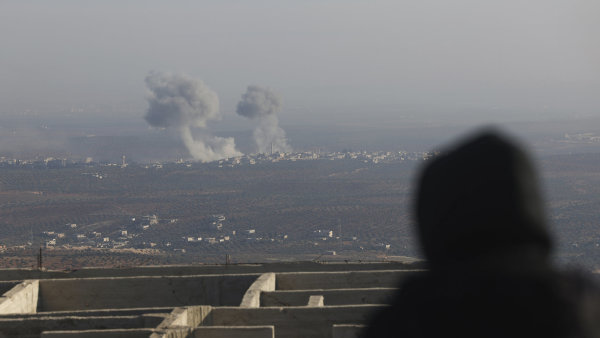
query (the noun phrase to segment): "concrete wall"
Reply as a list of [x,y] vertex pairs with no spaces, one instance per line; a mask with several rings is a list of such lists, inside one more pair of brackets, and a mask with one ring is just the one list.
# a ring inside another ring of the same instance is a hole
[[0,314],[10,314],[31,313],[35,313],[37,308],[38,302],[39,281],[35,280],[27,280],[15,286],[0,297]]
[[323,295],[325,305],[340,305],[363,304],[390,304],[394,296],[398,289],[394,288],[370,288],[368,289],[360,288],[358,289],[333,289],[329,290],[325,289],[305,290],[289,290],[264,292],[261,294],[260,303],[261,306],[299,306],[306,305],[311,295]]
[[77,317],[73,316],[57,317],[44,317],[24,320],[16,318],[6,319],[0,319],[0,336],[5,337],[38,337],[44,331],[90,330],[142,328],[152,328],[157,326],[164,318],[141,315],[142,316],[114,316],[92,317]]
[[238,338],[242,337],[247,338],[274,338],[275,336],[273,326],[239,326],[235,327],[219,326],[213,327],[200,327],[194,329],[189,337],[198,338]]
[[332,338],[359,338],[363,336],[363,332],[366,328],[366,325],[344,324],[338,325],[333,325],[332,330]]
[[353,306],[296,307],[264,308],[217,307],[212,309],[210,315],[206,317],[203,326],[241,326],[274,325],[276,337],[332,337],[332,325],[337,324],[365,324],[373,313],[385,307],[381,305],[357,305]]
[[190,306],[186,307],[179,307],[174,309],[165,319],[165,320],[158,325],[157,329],[166,329],[180,327],[196,327],[200,325],[210,313],[212,310],[212,306]]
[[18,269],[0,269],[0,281],[21,281],[31,279],[57,278],[65,278],[65,276],[68,276],[68,272],[62,271],[47,271],[35,269]]
[[159,307],[197,305],[223,305],[228,306],[239,305],[245,292],[259,275],[244,275],[164,277],[108,278],[41,280],[38,311],[64,311],[98,309],[111,309],[143,307]]
[[178,329],[156,330],[155,331],[150,337],[151,338],[189,338],[192,332],[192,328],[178,328]]
[[113,329],[109,330],[86,330],[64,331],[48,331],[44,332],[39,336],[42,338],[73,338],[77,337],[88,338],[105,338],[103,337],[112,338],[148,338],[155,331],[152,329]]
[[18,284],[22,282],[23,281],[7,281],[3,282],[0,282],[0,295],[1,295],[8,291]]
[[96,310],[56,311],[21,314],[2,314],[0,318],[18,318],[25,319],[47,317],[74,316],[81,317],[106,316],[127,316],[147,314],[156,314],[158,313],[168,315],[175,307],[153,307],[151,308],[139,308],[117,309],[100,309]]
[[183,276],[192,275],[227,274],[264,273],[268,272],[333,271],[386,270],[417,269],[422,268],[424,262],[411,259],[396,262],[375,262],[355,263],[331,262],[327,263],[319,262],[291,262],[251,264],[209,265],[163,266],[132,267],[124,268],[86,268],[70,271],[62,271],[30,269],[0,269],[0,281],[20,281],[28,279],[53,279],[76,278],[116,277],[141,276]]
[[112,338],[147,338],[155,331],[152,329],[111,329],[109,330],[86,330],[64,331],[52,331],[42,332],[40,338],[73,338],[77,337],[88,338],[105,338],[103,337]]
[[273,273],[265,273],[260,276],[248,289],[245,294],[239,307],[260,307],[261,303],[260,301],[261,297],[261,293],[264,291],[271,291],[275,290],[276,280],[276,275]]
[[234,327],[216,326],[197,327],[207,320],[205,319],[211,314],[213,307],[209,306],[191,306],[175,308],[158,326],[151,338],[178,338],[191,337],[218,338],[239,337],[262,338],[273,338],[274,334],[274,330],[273,326],[238,326]]
[[[372,303],[389,303],[395,289],[403,278],[423,270],[408,270],[407,265],[394,263],[358,264],[327,264],[301,262],[294,263],[218,266],[157,267],[130,269],[86,270],[83,275],[109,273],[159,274],[159,276],[73,278],[77,272],[69,272],[69,278],[26,281],[17,285],[13,282],[0,282],[0,288],[13,286],[0,300],[0,337],[38,337],[43,332],[44,337],[120,337],[125,336],[163,338],[246,336],[244,337],[331,337],[335,334],[345,336],[357,334],[356,325],[366,324],[373,312],[386,306]],[[200,270],[210,272],[203,275],[186,275]],[[261,271],[261,273],[235,274],[236,271]],[[182,274],[177,276],[165,276],[168,272]],[[36,271],[47,276],[55,272]],[[386,270],[399,266],[403,270]],[[347,325],[336,330],[334,325]],[[224,275],[217,275],[219,271],[226,271]],[[312,295],[312,306],[308,306]],[[274,273],[267,270],[280,270]]]
[[310,295],[309,298],[307,305],[307,306],[311,307],[315,307],[316,306],[320,307],[324,306],[324,299],[323,295]]
[[276,280],[276,290],[297,290],[320,289],[370,288],[391,288],[398,287],[399,283],[408,276],[421,270],[392,271],[388,270],[383,270],[379,271],[354,271],[332,272],[311,272],[289,273],[278,273]]

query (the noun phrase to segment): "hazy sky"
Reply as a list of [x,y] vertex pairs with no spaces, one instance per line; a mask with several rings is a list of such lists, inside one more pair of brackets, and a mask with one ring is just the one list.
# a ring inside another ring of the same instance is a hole
[[485,120],[600,115],[600,6],[596,0],[516,0],[490,1],[473,0],[357,1],[348,0],[300,1],[269,0],[207,1],[64,1],[4,1],[0,2],[0,114],[34,109],[48,115],[72,107],[108,107],[118,113],[143,116],[146,107],[144,79],[150,70],[182,73],[202,80],[219,95],[222,112],[229,118],[234,119],[235,106],[248,85],[255,84],[271,88],[283,97],[282,123],[360,117],[399,120],[407,116],[414,119],[441,116],[452,118],[462,111]]

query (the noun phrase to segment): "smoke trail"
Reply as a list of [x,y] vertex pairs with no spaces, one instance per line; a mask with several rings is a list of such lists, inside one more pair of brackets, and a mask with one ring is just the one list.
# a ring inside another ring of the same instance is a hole
[[237,114],[252,119],[259,119],[259,126],[254,130],[253,135],[259,153],[265,153],[271,150],[271,146],[273,151],[286,152],[292,151],[287,141],[285,131],[279,127],[277,113],[281,110],[282,102],[280,96],[268,89],[255,85],[249,85],[241,100],[237,106]]
[[[184,144],[193,158],[203,162],[207,162],[229,157],[233,157],[242,155],[235,147],[235,142],[233,138],[225,138],[213,136],[205,130],[208,120],[216,120],[220,118],[218,95],[203,83],[188,76],[157,72],[151,72],[145,79],[146,85],[150,92],[148,98],[149,107],[145,116],[146,121],[152,126],[174,129],[178,132]],[[198,128],[200,135],[195,138],[193,134],[193,128]]]

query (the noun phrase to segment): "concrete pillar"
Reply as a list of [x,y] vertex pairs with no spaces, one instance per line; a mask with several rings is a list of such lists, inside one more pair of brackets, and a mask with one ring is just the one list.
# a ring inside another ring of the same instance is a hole
[[156,328],[160,330],[177,328],[184,327],[196,327],[200,325],[210,313],[212,308],[211,306],[191,306],[187,307],[179,307],[174,309]]
[[256,279],[256,281],[249,287],[244,296],[240,305],[240,307],[249,308],[256,308],[260,307],[260,296],[263,291],[274,291],[276,283],[276,277],[275,273],[264,273]]
[[324,306],[324,299],[323,295],[311,295],[309,298],[308,305],[306,306],[313,307],[320,307]]
[[39,280],[27,280],[18,284],[8,291],[4,293],[0,299],[0,314],[19,314],[36,313],[38,305],[39,284]]

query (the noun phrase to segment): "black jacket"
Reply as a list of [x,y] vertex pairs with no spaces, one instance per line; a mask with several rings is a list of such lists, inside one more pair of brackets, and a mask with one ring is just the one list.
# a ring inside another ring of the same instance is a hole
[[486,131],[429,161],[421,175],[415,206],[419,239],[430,269],[405,281],[391,307],[375,316],[366,333],[368,337],[600,337],[600,292],[589,280],[576,273],[560,273],[553,268],[549,259],[552,242],[548,232],[534,169],[527,155],[516,145],[503,136],[493,131]]

